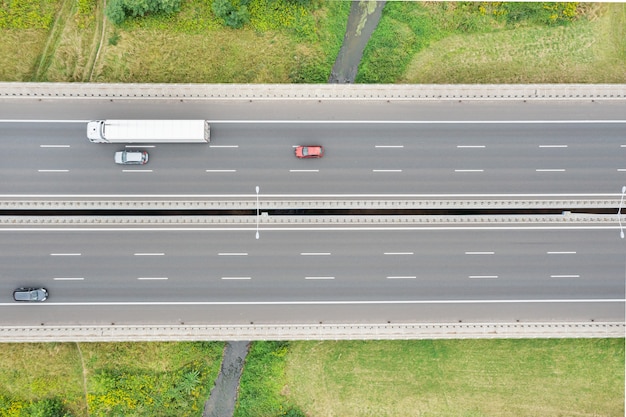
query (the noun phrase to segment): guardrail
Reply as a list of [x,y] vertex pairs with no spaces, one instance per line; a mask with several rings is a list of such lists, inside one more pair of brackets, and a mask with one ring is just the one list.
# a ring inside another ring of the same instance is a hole
[[560,100],[603,99],[626,99],[626,84],[468,84],[442,84],[438,85],[424,84],[115,84],[93,83],[37,83],[1,82],[0,87],[0,97],[12,98],[84,98],[195,99],[232,99],[265,100],[271,99],[326,100],[338,99],[345,100],[357,99],[435,100],[537,100],[556,99]]
[[622,323],[606,322],[573,322],[571,323],[416,323],[348,324],[250,325],[200,325],[92,326],[0,326],[0,342],[103,342],[126,341],[223,341],[246,340],[390,340],[413,339],[540,338],[625,338],[626,325]]

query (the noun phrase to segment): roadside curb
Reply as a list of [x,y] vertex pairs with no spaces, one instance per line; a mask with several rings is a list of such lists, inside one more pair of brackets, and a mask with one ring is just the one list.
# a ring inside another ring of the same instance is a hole
[[0,326],[0,342],[8,343],[63,342],[170,341],[303,340],[380,340],[434,339],[465,339],[488,338],[498,339],[525,338],[625,338],[626,324],[622,322],[586,322],[554,323],[418,323],[376,324],[317,324],[283,325],[226,325],[114,326]]
[[265,100],[272,99],[287,100],[291,99],[304,100],[357,100],[361,99],[402,100],[575,100],[626,100],[626,84],[446,84],[437,85],[427,84],[419,85],[411,84],[132,84],[82,83],[40,83],[0,82],[0,98],[83,98],[106,99],[120,98],[127,99],[227,99]]

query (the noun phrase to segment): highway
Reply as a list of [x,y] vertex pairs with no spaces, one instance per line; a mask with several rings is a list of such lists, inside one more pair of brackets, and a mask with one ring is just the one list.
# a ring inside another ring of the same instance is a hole
[[[268,194],[367,194],[553,194],[616,193],[626,181],[626,120],[615,123],[589,121],[585,123],[508,122],[498,123],[401,123],[386,121],[374,124],[358,122],[340,124],[324,121],[313,123],[212,123],[213,139],[210,145],[185,144],[127,145],[150,152],[150,162],[144,166],[121,166],[113,164],[113,153],[125,145],[90,144],[85,137],[85,123],[0,123],[0,135],[3,139],[3,151],[0,157],[0,175],[13,180],[0,183],[0,195],[63,195],[80,194],[103,195],[248,194],[258,185]],[[326,157],[321,160],[297,160],[293,155],[293,147],[300,144],[321,144],[326,146]]]
[[[258,186],[261,198],[359,198],[440,200],[452,196],[478,200],[487,196],[525,201],[528,196],[585,198],[596,195],[618,200],[626,179],[626,103],[622,101],[525,102],[282,100],[132,100],[110,99],[18,100],[0,99],[0,201],[49,199],[116,201],[209,199],[215,197],[253,201]],[[243,324],[310,323],[623,322],[625,311],[626,253],[616,225],[564,225],[528,228],[523,223],[498,227],[422,227],[399,224],[393,227],[261,227],[258,240],[253,227],[145,225],[137,218],[126,225],[75,227],[68,225],[0,228],[0,326]],[[112,154],[125,146],[93,144],[86,139],[86,121],[107,118],[198,118],[211,120],[211,144],[131,146],[149,151],[151,161],[145,166],[115,166]],[[50,300],[36,305],[15,303],[10,296],[14,288],[33,285],[49,288]],[[294,145],[323,144],[327,153],[321,160],[299,160],[293,156]]]
[[[172,230],[168,227],[143,231],[140,226],[97,230],[0,231],[2,274],[0,307],[2,323],[36,324],[43,320],[49,324],[80,321],[93,322],[168,323],[175,317],[187,323],[198,321],[243,323],[278,320],[262,313],[270,306],[288,305],[311,308],[336,303],[342,306],[331,313],[322,309],[312,316],[295,314],[278,319],[306,323],[330,316],[335,321],[350,320],[367,305],[380,307],[362,313],[360,321],[379,322],[398,307],[402,312],[420,311],[430,304],[448,307],[442,312],[437,308],[420,316],[418,321],[478,320],[498,302],[515,310],[517,320],[530,320],[544,314],[552,320],[577,318],[618,320],[624,316],[624,280],[626,256],[615,231],[586,227],[570,230],[520,230],[514,227],[490,230],[458,227],[453,230],[422,230],[418,229],[374,230],[262,230],[258,241],[249,230]],[[52,295],[46,303],[28,308],[11,301],[10,290],[21,285],[46,286]],[[567,302],[582,304],[577,311],[562,311]],[[492,311],[490,321],[502,321],[503,317]],[[242,307],[236,315],[231,314],[234,306]],[[151,313],[137,312],[142,305]],[[540,308],[529,308],[538,301]]]

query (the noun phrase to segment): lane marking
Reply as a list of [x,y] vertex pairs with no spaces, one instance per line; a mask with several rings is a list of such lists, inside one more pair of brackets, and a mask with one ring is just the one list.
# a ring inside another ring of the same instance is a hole
[[567,145],[539,145],[539,148],[566,148],[569,146]]
[[134,253],[134,256],[163,256],[166,254],[164,253]]
[[55,277],[54,280],[59,281],[81,281],[85,279],[84,277]]
[[155,145],[125,145],[125,148],[155,148]]
[[536,169],[536,172],[564,172],[567,170],[563,169]]
[[384,255],[414,255],[414,252],[384,252]]
[[404,148],[404,145],[375,145],[375,148]]
[[[625,298],[619,299],[537,299],[533,300],[529,299],[497,300],[382,300],[322,301],[221,301],[147,301],[143,302],[123,301],[117,302],[113,301],[105,302],[70,302],[64,303],[46,302],[41,305],[41,309],[47,306],[132,306],[144,305],[167,306],[195,305],[218,306],[243,306],[266,305],[395,305],[393,304],[404,305],[461,304],[547,304],[562,303],[567,304],[596,303],[618,303],[622,304],[626,302]],[[24,306],[14,302],[9,303],[0,303],[0,306],[19,308]]]
[[40,145],[41,148],[70,148],[70,145]]
[[218,256],[247,256],[248,254],[249,253],[245,253],[241,252],[242,253],[218,253]]
[[[471,225],[463,226],[369,226],[353,226],[317,227],[313,225],[309,227],[263,227],[267,231],[309,231],[313,230],[322,231],[413,231],[418,230],[427,231],[436,230],[459,231],[484,230],[529,230],[533,231],[544,230],[552,230],[556,231],[567,230],[619,230],[619,225],[609,226],[569,225],[564,224],[556,226],[475,226]],[[61,228],[53,227],[0,227],[0,232],[82,232],[108,232],[112,230],[133,232],[140,231],[163,231],[167,232],[176,231],[188,231],[192,232],[205,231],[255,231],[257,227],[167,227],[128,227],[109,227],[105,228],[89,227],[65,227]]]
[[251,277],[223,277],[220,279],[225,280],[251,280]]
[[319,172],[319,170],[317,169],[306,170],[304,169],[291,169],[290,172]]
[[313,252],[302,252],[304,253],[300,253],[300,255],[305,256],[328,256],[332,254],[330,252],[326,252],[322,253],[322,252],[317,253]]
[[239,148],[239,145],[209,145],[210,148]]
[[[520,197],[553,198],[570,198],[579,197],[583,198],[600,197],[620,197],[622,193],[605,193],[541,194],[527,194],[523,193],[515,194],[482,194],[477,194],[264,194],[265,197],[280,198],[336,198],[340,197],[361,198],[453,198],[471,198],[494,197],[505,198]],[[247,194],[0,194],[0,198],[13,198],[17,197],[26,198],[55,198],[53,197],[75,198],[79,197],[86,198],[122,198],[131,199],[154,198],[229,198],[255,197],[255,193]]]
[[38,172],[45,173],[54,173],[69,172],[69,170],[65,169],[56,169],[58,170],[52,169],[39,169]]
[[477,251],[473,252],[467,251],[464,253],[467,255],[492,255],[496,253],[492,251]]
[[50,256],[81,256],[81,253],[50,253]]
[[137,280],[168,280],[168,278],[166,277],[138,277]]
[[576,251],[548,251],[547,254],[576,254]]
[[[225,120],[208,120],[209,123],[269,124],[273,123],[308,124],[317,124],[321,123],[336,124],[612,124],[616,123],[619,124],[626,123],[626,120],[615,119],[597,120],[592,120],[588,119],[582,120],[479,120],[436,120],[432,121],[424,120],[328,120],[269,120],[265,119],[259,120],[240,120],[229,119]],[[92,121],[87,119],[81,120],[77,119],[69,120],[19,119],[0,119],[0,123],[86,123]]]
[[486,148],[486,145],[458,145],[455,147],[460,148]]
[[498,278],[498,275],[470,275],[469,278],[474,279],[493,279]]
[[313,276],[311,277],[305,277],[306,280],[334,280],[335,278],[336,277],[326,276]]
[[550,275],[551,278],[579,278],[580,276],[581,275],[571,274],[565,274],[563,275]]
[[228,173],[235,172],[238,170],[234,169],[206,169],[205,172],[210,173]]
[[454,172],[464,173],[465,172],[484,172],[484,170],[482,169],[455,169]]
[[622,168],[616,170],[619,172],[626,172],[626,169]]
[[387,279],[415,279],[418,277],[414,276],[387,276]]
[[449,124],[615,124],[619,124],[626,123],[626,120],[614,120],[610,119],[604,120],[485,120],[481,121],[475,120],[383,120],[269,120],[265,119],[259,120],[234,120],[209,120],[209,123],[252,124],[354,124]]
[[373,169],[372,172],[402,172],[402,170],[400,169]]
[[153,172],[153,170],[137,169],[135,170],[125,169],[121,171],[123,172],[127,172],[140,173],[149,173]]

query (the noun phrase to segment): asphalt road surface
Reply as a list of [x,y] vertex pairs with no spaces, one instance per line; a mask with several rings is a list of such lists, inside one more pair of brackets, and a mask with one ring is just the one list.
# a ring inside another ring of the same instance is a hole
[[[623,319],[626,255],[615,230],[515,230],[473,230],[299,230],[261,231],[260,239],[255,239],[253,231],[163,230],[140,231],[126,230],[0,232],[0,260],[2,272],[0,307],[2,324],[135,322],[139,323],[204,322],[309,322],[319,320],[356,321],[405,320],[409,317],[417,321],[474,320],[489,318],[496,321],[512,315],[520,320],[542,319]],[[22,285],[45,286],[50,292],[50,300],[29,308],[11,301],[11,290]],[[287,315],[278,313],[280,307],[293,312]],[[394,311],[409,315],[401,319]]]

